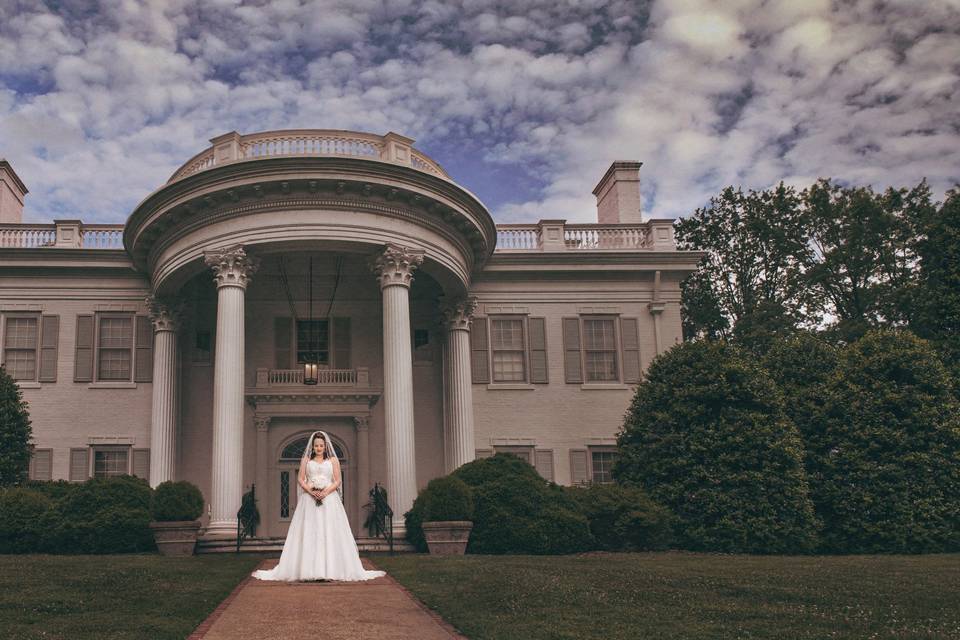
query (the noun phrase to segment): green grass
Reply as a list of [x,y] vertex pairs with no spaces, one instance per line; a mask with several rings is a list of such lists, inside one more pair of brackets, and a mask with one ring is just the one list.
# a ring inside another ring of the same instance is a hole
[[13,639],[78,640],[92,639],[103,640],[123,639],[184,640],[261,560],[260,556],[226,554],[222,556],[199,556],[184,558],[166,558],[158,555],[133,554],[105,556],[0,555],[0,637]]
[[374,561],[472,640],[623,639],[778,638],[792,640],[823,638],[865,639],[960,638],[960,555],[805,557],[713,555],[671,552],[550,557],[518,556],[474,556],[439,558],[422,555],[375,557]]

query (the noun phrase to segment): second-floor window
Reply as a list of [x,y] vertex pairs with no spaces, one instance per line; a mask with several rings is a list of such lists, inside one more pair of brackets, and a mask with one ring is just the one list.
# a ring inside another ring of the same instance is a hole
[[39,316],[7,316],[4,334],[4,360],[7,371],[15,380],[37,380],[37,355],[39,344]]
[[133,315],[100,315],[99,320],[97,358],[97,379],[105,381],[129,381],[132,376],[133,352]]
[[510,318],[501,318],[491,317],[491,324],[490,328],[493,378],[493,382],[526,382],[526,375],[524,325],[523,319],[518,317]]
[[296,354],[297,358],[296,363],[301,364],[308,362],[313,362],[324,365],[330,365],[330,351],[329,320],[297,320],[296,324],[297,350]]
[[619,377],[617,361],[617,344],[614,321],[614,317],[602,318],[594,318],[584,317],[583,322],[583,353],[586,378],[587,382],[617,381]]

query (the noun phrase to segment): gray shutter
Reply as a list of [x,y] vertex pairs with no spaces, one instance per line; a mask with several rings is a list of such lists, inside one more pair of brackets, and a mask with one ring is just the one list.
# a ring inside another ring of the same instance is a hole
[[53,315],[42,315],[40,354],[39,382],[55,382],[57,378],[58,345],[59,331],[59,316]]
[[638,322],[636,318],[621,318],[621,341],[622,351],[623,373],[625,383],[637,383],[640,379],[640,358],[638,334]]
[[89,475],[89,449],[71,449],[70,454],[70,472],[69,477],[70,481],[84,481],[88,479]]
[[154,334],[151,319],[145,315],[136,315],[135,320],[135,363],[134,382],[152,382]]
[[274,340],[275,362],[275,368],[280,369],[290,369],[291,365],[291,349],[292,337],[291,333],[292,325],[292,319],[288,317],[278,317],[274,319]]
[[490,383],[489,369],[488,346],[487,317],[478,317],[473,319],[470,334],[471,338],[471,357],[472,383]]
[[584,449],[570,449],[570,456],[571,484],[579,484],[588,482],[587,451]]
[[484,458],[488,458],[494,456],[494,451],[491,449],[477,449],[475,452],[475,456],[477,459]]
[[92,382],[93,378],[94,344],[94,315],[77,315],[77,321],[75,347],[75,361],[74,382]]
[[532,317],[528,319],[528,328],[530,351],[530,383],[544,384],[548,383],[547,349],[546,342],[545,319],[542,317]]
[[553,451],[549,449],[536,449],[534,453],[534,466],[542,477],[550,481],[554,481],[553,456]]
[[150,455],[150,449],[133,449],[133,475],[145,479],[149,481]]
[[338,369],[349,369],[352,367],[351,362],[351,348],[350,317],[335,317],[333,321],[333,366]]
[[583,383],[581,360],[580,321],[578,317],[573,318],[563,318],[563,335],[564,357],[565,383]]

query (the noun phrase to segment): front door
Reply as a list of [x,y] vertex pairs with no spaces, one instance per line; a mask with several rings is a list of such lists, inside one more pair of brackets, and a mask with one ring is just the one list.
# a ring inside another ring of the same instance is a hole
[[[309,433],[288,443],[283,449],[274,471],[274,479],[271,483],[274,489],[276,498],[272,501],[274,526],[272,536],[285,537],[296,508],[298,495],[297,482],[300,460],[307,445]],[[344,502],[344,506],[352,529],[357,530],[353,519],[353,499],[350,481],[350,462],[345,455],[344,448],[336,439],[332,438],[335,451],[340,462]]]

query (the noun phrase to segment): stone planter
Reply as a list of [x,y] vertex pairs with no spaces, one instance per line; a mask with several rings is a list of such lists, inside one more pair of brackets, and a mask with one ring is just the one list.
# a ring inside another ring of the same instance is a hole
[[435,522],[426,522],[422,523],[423,532],[431,555],[464,555],[472,525],[472,521],[439,521]]
[[150,522],[150,526],[154,533],[157,547],[161,554],[165,556],[193,556],[200,527],[200,521],[193,521]]

